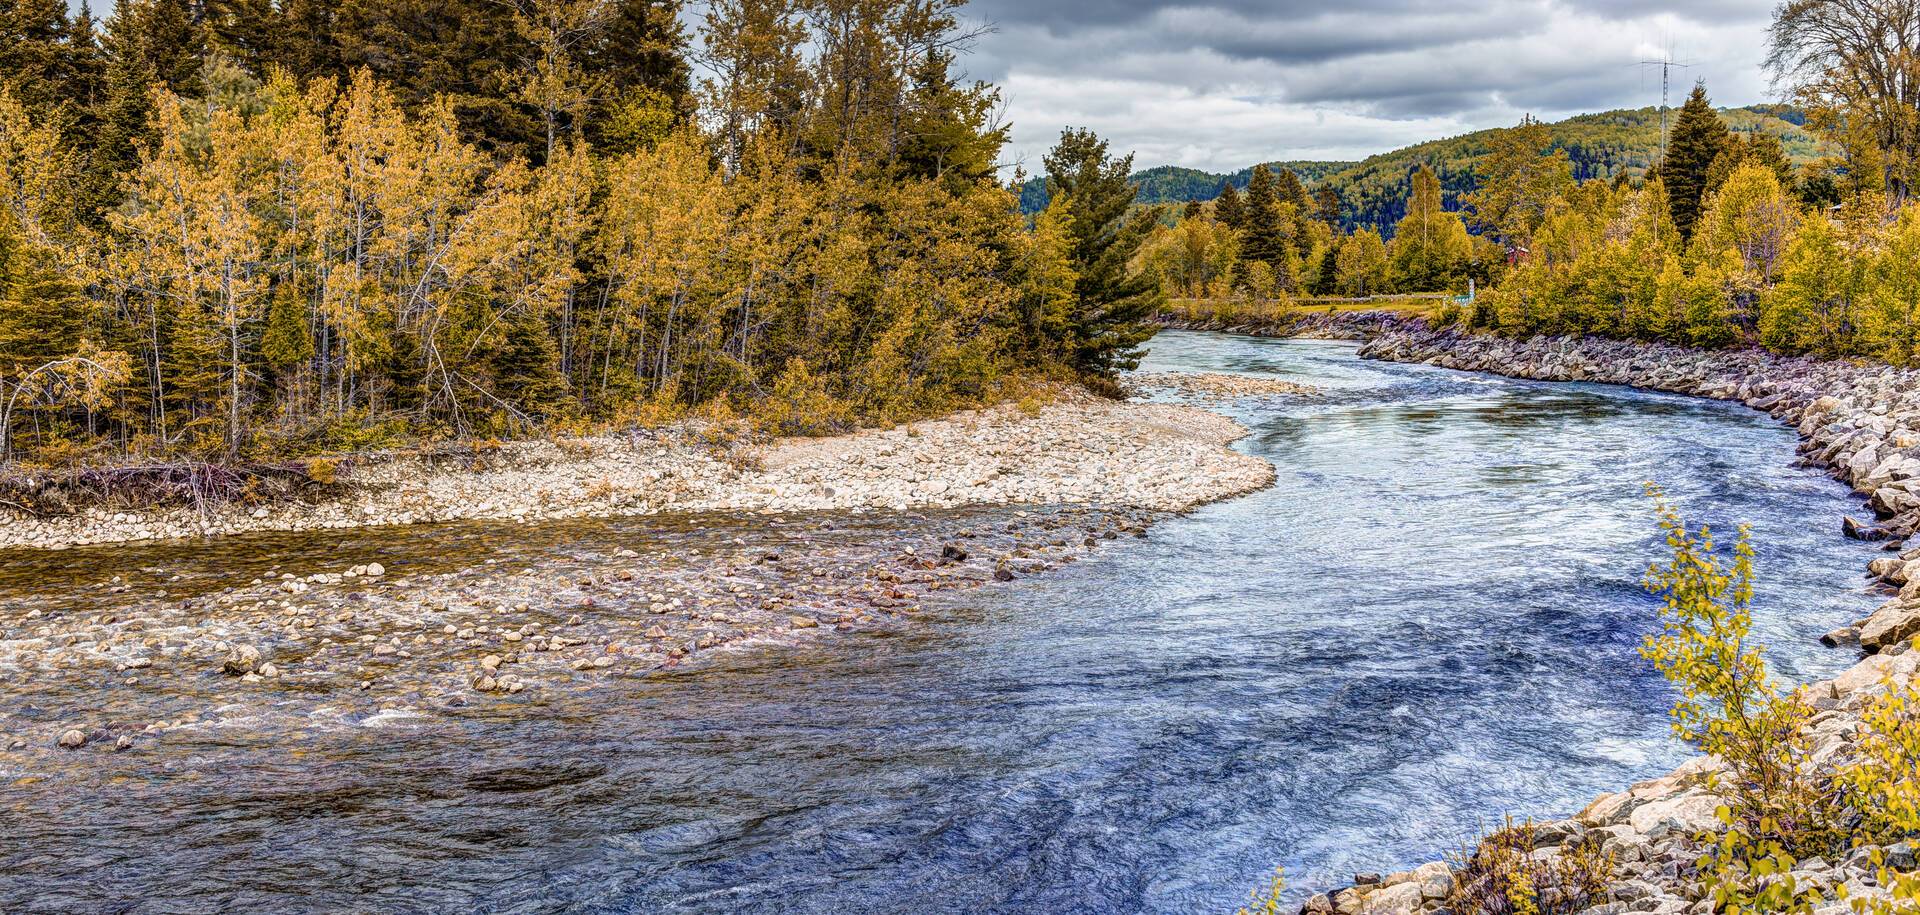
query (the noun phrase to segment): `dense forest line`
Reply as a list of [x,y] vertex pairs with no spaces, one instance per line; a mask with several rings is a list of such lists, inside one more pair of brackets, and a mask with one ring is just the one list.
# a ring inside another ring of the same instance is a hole
[[[1426,142],[1376,155],[1360,161],[1279,161],[1265,164],[1270,171],[1291,171],[1315,190],[1331,189],[1343,204],[1341,228],[1347,232],[1367,227],[1388,237],[1405,214],[1412,188],[1409,175],[1421,164],[1433,170],[1440,179],[1446,205],[1455,207],[1478,186],[1473,164],[1488,152],[1502,128]],[[1642,178],[1652,170],[1661,154],[1661,119],[1659,109],[1650,107],[1581,115],[1548,124],[1551,148],[1565,150],[1576,179]],[[1132,177],[1141,205],[1213,200],[1227,184],[1244,193],[1252,179],[1253,167],[1225,175],[1170,165],[1138,171]],[[1804,127],[1804,114],[1787,105],[1757,105],[1718,111],[1731,131],[1742,136],[1763,133],[1777,137],[1795,165],[1817,163],[1825,154],[1818,139]],[[1030,213],[1046,206],[1045,181],[1037,178],[1022,189],[1022,204]]]
[[817,432],[909,418],[995,397],[1021,378],[1107,375],[1130,364],[1158,289],[1125,269],[1153,226],[1130,210],[1129,162],[1086,131],[1068,131],[1045,163],[1058,203],[1031,227],[996,170],[1007,129],[995,120],[997,90],[959,76],[957,61],[973,37],[955,16],[962,0],[719,0],[690,35],[677,0],[122,0],[103,24],[57,0],[16,0],[0,8],[0,449],[0,460],[59,466],[127,460],[259,460],[441,437],[522,434],[680,415],[751,413],[779,432]]
[[1785,354],[1866,355],[1903,365],[1919,360],[1920,212],[1910,198],[1916,159],[1898,148],[1903,121],[1877,128],[1871,118],[1880,106],[1854,111],[1852,101],[1822,94],[1823,81],[1811,80],[1800,90],[1830,155],[1798,162],[1772,133],[1738,133],[1698,85],[1675,116],[1666,154],[1643,179],[1626,172],[1582,178],[1550,126],[1531,120],[1490,135],[1488,148],[1471,162],[1473,189],[1451,207],[1438,172],[1422,163],[1410,171],[1402,217],[1389,233],[1341,230],[1341,202],[1325,186],[1313,192],[1291,171],[1256,167],[1246,195],[1228,183],[1212,203],[1191,202],[1148,241],[1140,263],[1173,297],[1209,301],[1217,314],[1251,301],[1269,309],[1303,295],[1481,290],[1469,307],[1445,307],[1440,319],[1516,335],[1601,334],[1713,347],[1751,341]]

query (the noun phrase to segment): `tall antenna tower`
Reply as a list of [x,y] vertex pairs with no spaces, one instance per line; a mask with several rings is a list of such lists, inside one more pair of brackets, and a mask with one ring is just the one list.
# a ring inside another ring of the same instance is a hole
[[1642,67],[1643,74],[1646,67],[1659,66],[1661,75],[1660,134],[1660,152],[1663,161],[1667,152],[1670,103],[1671,70],[1692,68],[1693,64],[1674,61],[1670,50],[1661,60],[1647,59],[1638,62],[1636,66]]

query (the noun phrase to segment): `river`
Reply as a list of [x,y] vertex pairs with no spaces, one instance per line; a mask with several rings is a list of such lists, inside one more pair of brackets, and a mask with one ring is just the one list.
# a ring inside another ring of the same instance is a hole
[[[1145,369],[1266,374],[1322,387],[1322,397],[1217,404],[1253,431],[1239,446],[1280,468],[1274,488],[1157,524],[1146,539],[1121,538],[1050,574],[934,597],[915,622],[780,648],[724,652],[682,668],[614,679],[597,690],[313,721],[298,730],[230,726],[183,730],[124,754],[85,753],[0,773],[0,912],[416,912],[1149,913],[1230,912],[1278,864],[1301,893],[1339,883],[1356,871],[1400,869],[1457,848],[1503,814],[1563,814],[1685,758],[1665,729],[1668,690],[1634,651],[1657,609],[1636,583],[1660,547],[1643,481],[1659,481],[1694,523],[1751,523],[1759,555],[1755,626],[1789,679],[1830,676],[1851,659],[1814,641],[1873,607],[1861,570],[1877,551],[1838,536],[1840,514],[1857,505],[1844,487],[1793,462],[1793,432],[1740,406],[1594,385],[1529,382],[1357,360],[1350,344],[1168,332],[1155,339]],[[113,571],[215,585],[315,553],[397,566],[470,562],[477,549],[504,565],[557,561],[579,528],[498,526],[233,539],[192,547],[105,548],[0,561],[0,605],[55,607]],[[790,533],[748,519],[597,521],[596,534],[757,545]],[[0,682],[0,700],[50,707],[107,703],[114,677],[60,694],[17,674]]]

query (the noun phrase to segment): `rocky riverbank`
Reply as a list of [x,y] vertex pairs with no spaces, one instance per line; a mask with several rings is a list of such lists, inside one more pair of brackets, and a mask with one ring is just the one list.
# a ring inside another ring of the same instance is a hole
[[[1920,373],[1876,364],[1782,357],[1755,350],[1705,352],[1672,346],[1583,338],[1540,338],[1524,341],[1431,328],[1417,318],[1381,314],[1318,316],[1285,326],[1199,329],[1362,340],[1361,356],[1531,379],[1611,383],[1743,403],[1798,428],[1804,460],[1854,487],[1866,500],[1869,519],[1845,518],[1841,532],[1856,538],[1887,542],[1889,555],[1870,564],[1870,574],[1895,595],[1873,614],[1822,639],[1831,646],[1859,647],[1868,657],[1838,677],[1807,687],[1814,706],[1812,763],[1830,774],[1851,761],[1866,705],[1890,683],[1912,682],[1920,672],[1920,653],[1911,645],[1920,632],[1920,548],[1905,549],[1906,541],[1920,531]],[[1700,757],[1672,773],[1599,798],[1574,817],[1521,830],[1537,859],[1550,862],[1595,854],[1612,862],[1612,872],[1585,912],[1603,915],[1626,913],[1704,913],[1713,911],[1698,871],[1699,837],[1719,828],[1716,810],[1723,802],[1709,787],[1718,761]],[[1354,885],[1308,899],[1303,913],[1408,913],[1441,910],[1457,880],[1473,879],[1454,862],[1435,862],[1397,874],[1356,874]],[[1853,910],[1844,899],[1886,898],[1876,879],[1875,851],[1898,871],[1915,868],[1913,845],[1902,843],[1884,848],[1860,847],[1838,861],[1798,861],[1792,873],[1797,885],[1825,898],[1817,915],[1842,915]]]
[[1252,336],[1279,337],[1302,339],[1367,340],[1385,334],[1403,333],[1427,327],[1422,320],[1405,312],[1379,311],[1326,312],[1297,310],[1280,315],[1196,320],[1171,313],[1160,315],[1157,325],[1166,329],[1228,333]]
[[543,521],[701,511],[810,511],[927,508],[1007,504],[1096,504],[1173,512],[1251,491],[1271,482],[1272,466],[1227,447],[1246,431],[1226,418],[1191,406],[1118,402],[1070,391],[1033,411],[1006,405],[898,428],[825,439],[715,445],[690,428],[617,436],[509,444],[459,460],[400,457],[351,464],[340,480],[342,495],[322,501],[232,506],[215,510],[119,511],[95,508],[52,519],[8,513],[0,527],[0,549],[64,548],[78,545],[271,531],[298,531],[469,520]]
[[[367,462],[344,500],[199,516],[99,516],[25,522],[4,532],[14,546],[72,546],[210,533],[251,534],[214,544],[73,546],[76,552],[24,551],[0,575],[0,688],[16,701],[0,711],[0,772],[41,773],[73,751],[165,750],[169,733],[231,727],[253,735],[386,715],[454,714],[472,705],[540,703],[720,651],[903,625],[928,595],[1041,574],[1121,536],[1142,536],[1158,517],[1269,485],[1273,466],[1227,447],[1246,431],[1227,418],[1186,404],[1119,402],[1071,392],[1035,410],[1009,405],[887,431],[715,449],[683,435],[507,445],[481,463]],[[356,528],[447,521],[403,536]]]
[[1315,388],[1278,379],[1219,373],[1187,372],[1162,372],[1158,373],[1134,373],[1123,379],[1127,389],[1138,397],[1169,394],[1191,401],[1206,403],[1221,403],[1268,398],[1314,396],[1321,392]]
[[[1722,828],[1716,810],[1726,802],[1710,785],[1723,768],[1713,757],[1698,757],[1671,773],[1598,798],[1572,818],[1528,825],[1515,833],[1527,840],[1534,859],[1549,864],[1578,857],[1611,862],[1585,915],[1637,913],[1705,915],[1715,910],[1700,875],[1699,860],[1708,849],[1699,839]],[[1869,657],[1836,678],[1807,688],[1817,713],[1810,723],[1813,740],[1812,764],[1828,775],[1852,762],[1864,711],[1888,681],[1912,681],[1920,669],[1920,654],[1903,644]],[[1440,912],[1458,881],[1475,879],[1457,859],[1430,863],[1397,874],[1356,874],[1354,885],[1310,897],[1301,908],[1303,915]],[[1851,899],[1887,899],[1887,892],[1878,884],[1874,853],[1879,851],[1888,865],[1902,871],[1915,868],[1913,843],[1904,842],[1882,847],[1862,846],[1836,861],[1814,859],[1797,862],[1791,872],[1796,886],[1825,898],[1814,915],[1849,915]]]

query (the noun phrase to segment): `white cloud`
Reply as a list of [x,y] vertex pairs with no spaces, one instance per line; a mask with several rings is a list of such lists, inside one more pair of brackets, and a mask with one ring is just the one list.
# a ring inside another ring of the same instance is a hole
[[1659,76],[1635,65],[1668,49],[1695,67],[1675,72],[1675,103],[1695,78],[1705,78],[1717,104],[1738,105],[1768,100],[1761,60],[1771,0],[1709,0],[1676,12],[1652,2],[1603,3],[1598,0],[1495,0],[1444,5],[1403,0],[1351,0],[1334,8],[1226,0],[1202,7],[1104,1],[1094,8],[1029,0],[985,0],[978,13],[998,23],[999,31],[981,40],[969,68],[1003,86],[1015,135],[1008,156],[1033,168],[1064,126],[1091,127],[1120,151],[1134,150],[1138,167],[1172,164],[1222,171],[1276,159],[1353,158],[1424,140],[1516,122],[1523,112],[1554,119],[1588,111],[1653,104],[1658,100]]

